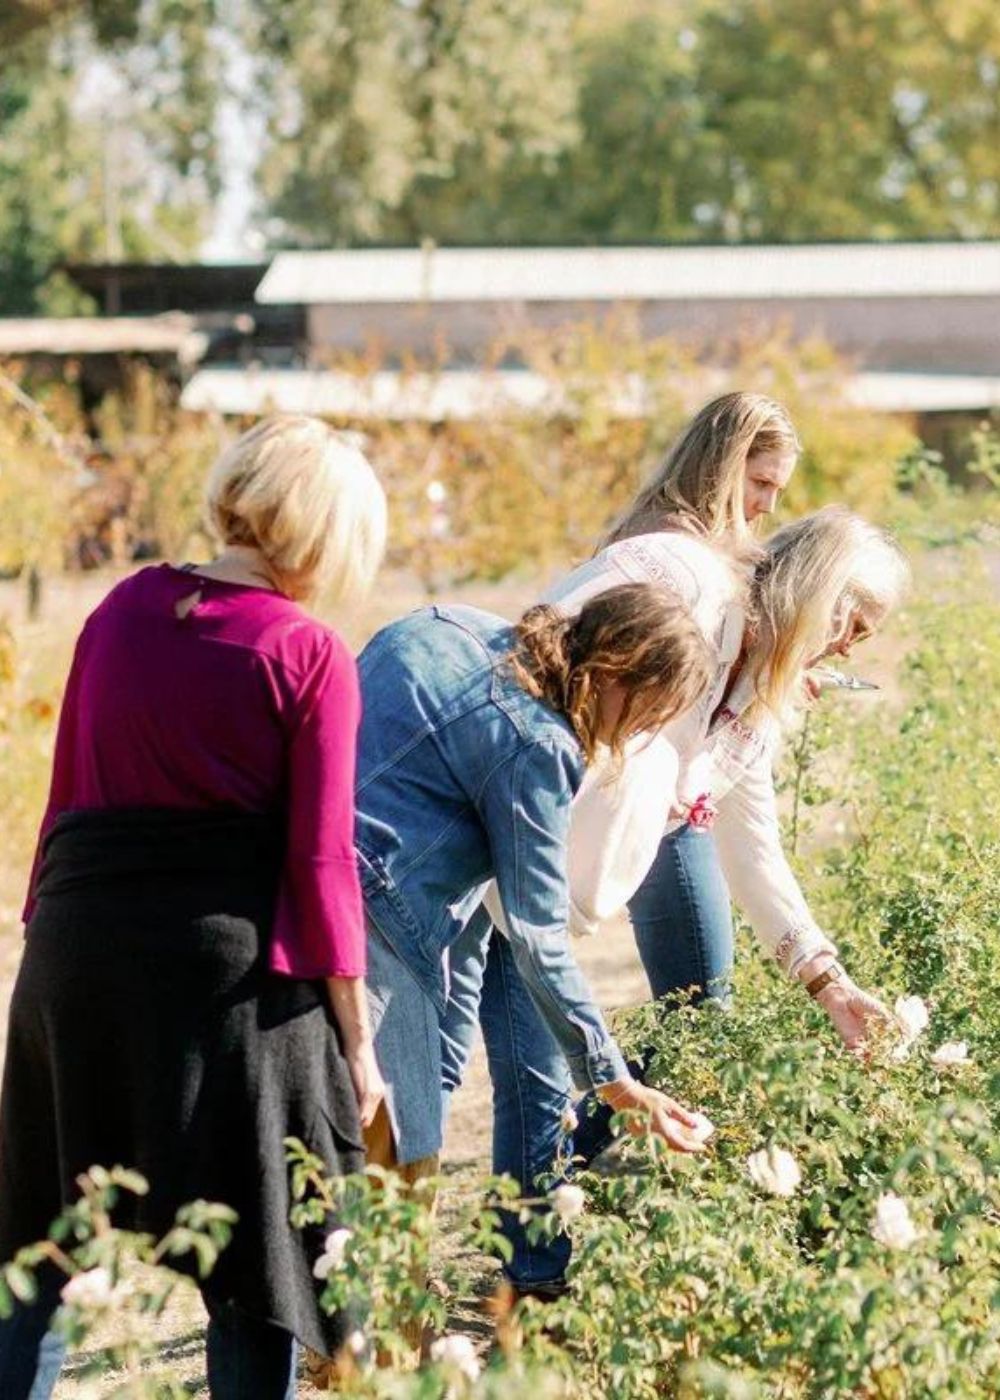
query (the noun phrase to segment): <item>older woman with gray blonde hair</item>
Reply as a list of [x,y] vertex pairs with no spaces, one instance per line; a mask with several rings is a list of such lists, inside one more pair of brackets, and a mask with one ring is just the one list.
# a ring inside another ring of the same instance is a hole
[[[321,421],[288,416],[263,420],[220,457],[208,481],[208,509],[221,543],[210,564],[149,566],[116,586],[88,620],[79,638],[60,717],[50,794],[27,900],[25,951],[13,996],[0,1118],[0,1260],[46,1234],[52,1221],[77,1194],[77,1176],[96,1163],[137,1168],[149,1179],[149,1194],[125,1200],[115,1222],[158,1236],[170,1228],[179,1205],[198,1199],[227,1203],[237,1214],[232,1240],[200,1287],[208,1309],[207,1371],[212,1400],[288,1400],[295,1394],[296,1338],[331,1356],[353,1324],[321,1311],[314,1272],[325,1230],[293,1230],[284,1140],[298,1136],[324,1158],[331,1172],[363,1167],[362,1131],[383,1098],[365,997],[366,943],[361,893],[353,848],[355,755],[361,703],[355,661],[341,638],[299,606],[320,594],[334,607],[353,601],[371,585],[382,554],[386,517],[384,494],[363,454]],[[0,1392],[6,1400],[47,1400],[56,1382],[63,1347],[46,1329],[63,1281],[52,1267],[40,1276],[37,1298],[0,1323]]]

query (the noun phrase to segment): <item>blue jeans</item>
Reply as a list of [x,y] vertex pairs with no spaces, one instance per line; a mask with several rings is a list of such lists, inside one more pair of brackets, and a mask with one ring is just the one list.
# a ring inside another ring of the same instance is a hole
[[[521,981],[505,938],[487,935],[479,928],[451,952],[451,995],[443,1032],[442,1049],[445,1099],[461,1081],[474,1033],[476,997],[494,1091],[493,1171],[510,1173],[529,1192],[571,1153],[576,1165],[586,1166],[611,1142],[610,1111],[590,1094],[575,1106],[580,1125],[570,1141],[563,1137],[560,1121],[572,1091],[565,1061]],[[649,874],[628,906],[639,953],[654,997],[695,988],[693,1002],[726,997],[732,964],[733,934],[729,896],[711,835],[686,826],[664,838]],[[567,1235],[530,1245],[524,1226],[507,1212],[503,1228],[515,1251],[505,1270],[513,1284],[524,1287],[560,1280],[572,1251]],[[642,1078],[644,1064],[631,1064],[631,1072]]]
[[[232,1308],[212,1307],[206,1333],[207,1375],[211,1400],[295,1400],[298,1347],[291,1333]],[[56,1333],[47,1330],[59,1302],[59,1290],[66,1278],[49,1273],[40,1277],[38,1299],[28,1306],[18,1304],[11,1318],[0,1320],[0,1395],[5,1400],[50,1400],[64,1359],[65,1345]]]

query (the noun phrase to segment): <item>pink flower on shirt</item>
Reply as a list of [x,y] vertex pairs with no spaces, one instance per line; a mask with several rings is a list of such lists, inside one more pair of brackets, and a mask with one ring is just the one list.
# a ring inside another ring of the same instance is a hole
[[709,830],[714,823],[717,815],[717,809],[712,803],[710,793],[702,793],[687,807],[687,823],[696,830],[703,831]]

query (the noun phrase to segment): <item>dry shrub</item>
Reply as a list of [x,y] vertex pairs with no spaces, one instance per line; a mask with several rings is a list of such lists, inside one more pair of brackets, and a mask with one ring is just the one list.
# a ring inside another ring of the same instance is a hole
[[[587,555],[603,528],[637,488],[689,415],[713,395],[738,387],[772,393],[789,406],[806,447],[786,500],[790,514],[836,499],[878,516],[892,501],[895,461],[915,442],[910,428],[899,421],[853,409],[844,400],[845,365],[821,342],[796,343],[785,333],[738,332],[728,342],[702,346],[644,340],[625,314],[597,326],[586,324],[530,334],[492,346],[483,374],[515,361],[541,376],[549,387],[545,403],[534,411],[510,411],[476,421],[338,421],[339,426],[359,432],[388,489],[392,514],[390,562],[413,572],[430,592],[473,577],[494,581],[522,569],[541,570]],[[136,366],[121,391],[107,396],[93,415],[100,444],[94,481],[85,489],[75,484],[72,512],[28,451],[15,454],[15,476],[0,476],[0,487],[17,498],[23,538],[80,563],[165,555],[197,557],[208,548],[201,513],[203,477],[224,439],[247,424],[180,411],[174,387],[147,367]],[[338,363],[362,379],[383,366],[375,352]],[[0,525],[0,562],[16,568],[30,556],[4,534]],[[24,435],[5,405],[0,410],[0,435]],[[426,370],[432,377],[447,358],[442,352]],[[422,368],[408,361],[403,376]]]

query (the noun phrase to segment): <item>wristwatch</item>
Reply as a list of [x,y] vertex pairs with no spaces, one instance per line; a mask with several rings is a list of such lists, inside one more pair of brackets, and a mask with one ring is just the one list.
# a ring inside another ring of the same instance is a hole
[[843,979],[846,975],[843,968],[838,962],[833,962],[820,973],[805,984],[805,990],[810,997],[816,998],[820,992],[830,985]]

